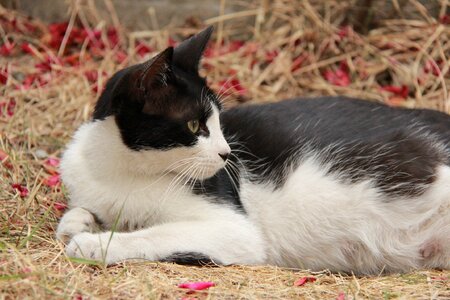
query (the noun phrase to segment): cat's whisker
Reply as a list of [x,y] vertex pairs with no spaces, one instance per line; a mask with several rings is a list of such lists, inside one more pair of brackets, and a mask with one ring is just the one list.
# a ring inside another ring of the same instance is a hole
[[163,178],[177,169],[190,163],[196,159],[194,158],[186,158],[188,159],[183,159],[173,163],[162,172],[162,173],[155,181],[151,182],[152,183],[148,185],[143,188],[144,190],[149,188],[153,186],[157,183],[161,181]]
[[[168,196],[172,196],[174,195],[176,196],[181,190],[184,186],[184,184],[179,185],[180,181],[185,178],[185,177],[189,172],[192,168],[195,168],[195,163],[194,163],[183,168],[181,172],[176,175],[169,184],[167,188],[162,197],[162,198],[161,202],[164,203]],[[174,191],[178,191],[175,194]]]

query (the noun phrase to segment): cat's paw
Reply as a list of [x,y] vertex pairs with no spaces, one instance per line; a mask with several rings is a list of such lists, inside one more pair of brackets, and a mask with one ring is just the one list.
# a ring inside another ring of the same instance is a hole
[[91,213],[86,210],[82,208],[73,208],[66,213],[61,219],[57,229],[56,236],[57,239],[65,243],[69,242],[74,236],[80,233],[87,232],[94,232],[98,230],[99,226],[96,222],[94,217]]
[[75,235],[67,246],[66,248],[66,252],[69,257],[82,258],[92,260],[101,261],[107,264],[117,263],[125,258],[121,254],[121,250],[114,238],[111,238],[111,233],[106,233],[94,234],[85,232]]

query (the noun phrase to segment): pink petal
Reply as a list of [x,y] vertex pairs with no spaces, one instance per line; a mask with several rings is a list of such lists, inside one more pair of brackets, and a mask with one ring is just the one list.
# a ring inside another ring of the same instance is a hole
[[438,276],[436,277],[434,276],[430,278],[435,281],[447,281],[450,279],[446,276]]
[[346,298],[346,296],[344,292],[340,292],[337,297],[336,300],[345,300]]
[[311,282],[311,283],[316,281],[317,279],[317,278],[310,276],[308,277],[303,277],[299,279],[294,282],[294,286],[302,286],[309,282]]
[[67,205],[63,203],[57,202],[55,202],[54,205],[54,209],[58,211],[65,211],[67,209]]
[[48,178],[44,179],[44,184],[51,187],[55,186],[60,184],[60,175],[58,174],[50,176]]
[[50,157],[45,161],[45,165],[46,164],[50,166],[55,167],[59,166],[60,162],[60,160],[58,158]]
[[216,285],[212,282],[185,282],[187,283],[182,283],[177,286],[180,288],[194,290],[202,290],[207,289]]
[[334,85],[339,86],[348,86],[350,83],[350,78],[348,73],[340,69],[336,70],[337,71],[328,70],[323,73],[323,75],[326,80]]

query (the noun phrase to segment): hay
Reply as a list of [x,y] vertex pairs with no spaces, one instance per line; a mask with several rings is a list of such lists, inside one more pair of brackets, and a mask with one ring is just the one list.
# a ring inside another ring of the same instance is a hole
[[[311,272],[270,267],[245,267],[193,268],[167,264],[126,262],[109,268],[74,262],[65,257],[62,245],[54,240],[54,230],[66,202],[65,187],[58,184],[57,169],[49,158],[57,158],[73,132],[83,122],[89,120],[94,104],[108,76],[123,66],[144,60],[173,42],[196,32],[203,24],[197,20],[189,20],[185,26],[159,30],[154,19],[154,31],[130,32],[120,26],[113,7],[109,5],[111,20],[100,20],[92,2],[73,1],[69,23],[59,40],[55,41],[55,30],[38,20],[30,20],[16,12],[0,8],[1,39],[0,74],[0,157],[2,161],[0,183],[0,227],[0,295],[4,298],[68,298],[79,299],[96,298],[179,299],[184,297],[202,299],[253,299],[257,298],[280,299],[300,298],[311,299],[336,299],[342,291],[348,298],[450,299],[448,271],[423,270],[408,274],[359,278],[322,272],[314,275],[318,280],[298,288],[292,285],[301,276],[311,276]],[[389,20],[366,35],[361,35],[342,25],[343,17],[351,7],[351,1],[299,1],[277,0],[240,3],[243,11],[206,20],[204,24],[214,24],[218,30],[203,62],[203,71],[213,88],[225,95],[226,105],[230,106],[245,102],[267,102],[295,96],[336,95],[340,94],[407,107],[425,107],[450,112],[449,77],[450,29],[443,17],[440,23],[422,10],[423,18],[411,20]],[[206,291],[190,294],[176,287],[179,282],[208,279],[217,285]],[[76,30],[79,43],[73,41]],[[417,1],[411,1],[417,8],[421,7]],[[222,8],[230,3],[221,0]],[[107,24],[112,24],[116,30],[110,30]],[[442,13],[447,8],[442,0]]]

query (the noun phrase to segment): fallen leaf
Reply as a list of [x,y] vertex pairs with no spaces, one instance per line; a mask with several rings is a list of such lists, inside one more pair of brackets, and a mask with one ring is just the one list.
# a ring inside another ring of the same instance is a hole
[[177,286],[180,288],[194,290],[202,290],[207,289],[216,285],[212,282],[185,282],[187,283],[182,283]]
[[311,283],[316,281],[317,279],[317,278],[310,276],[305,276],[307,277],[302,277],[297,280],[294,282],[294,286],[302,286],[306,284],[307,283]]

